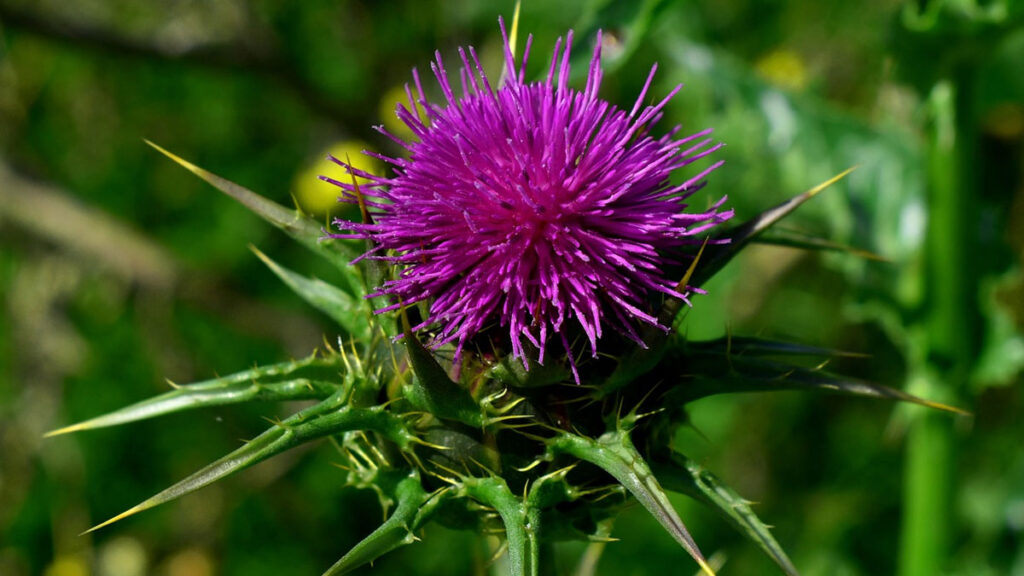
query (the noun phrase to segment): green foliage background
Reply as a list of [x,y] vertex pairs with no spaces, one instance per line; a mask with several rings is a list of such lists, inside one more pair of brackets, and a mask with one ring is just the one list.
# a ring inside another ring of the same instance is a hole
[[[230,450],[284,412],[260,405],[217,409],[47,440],[41,434],[166,390],[165,378],[184,383],[305,354],[337,333],[333,323],[301,304],[246,247],[250,243],[290,267],[331,281],[331,272],[263,222],[142,144],[143,137],[281,203],[331,191],[304,175],[332,144],[355,141],[393,153],[392,144],[371,129],[394,106],[388,95],[439,49],[454,70],[456,46],[474,44],[493,73],[501,56],[496,16],[511,17],[512,2],[453,1],[338,2],[83,0],[77,3],[0,1],[0,575],[319,574],[381,521],[375,495],[338,489],[343,480],[327,448],[289,454],[171,504],[85,536],[77,535]],[[684,82],[663,123],[694,131],[710,126],[728,144],[700,202],[726,195],[742,220],[857,164],[858,171],[787,220],[788,234],[816,236],[883,256],[884,262],[849,254],[757,245],[728,267],[696,301],[683,329],[702,339],[729,333],[783,338],[870,354],[841,361],[835,370],[897,387],[938,372],[938,383],[913,391],[971,409],[974,418],[949,418],[952,465],[929,471],[953,486],[939,531],[949,531],[941,566],[945,574],[1024,574],[1024,429],[1021,425],[1024,303],[1024,11],[1018,2],[723,2],[568,0],[524,3],[521,30],[535,34],[531,71],[540,72],[556,37],[574,27],[582,63],[598,27],[609,33],[603,96],[624,106],[632,103],[652,62],[660,62],[654,97]],[[804,574],[895,574],[903,547],[905,432],[918,416],[914,411],[874,401],[790,394],[712,397],[697,404],[676,442],[750,499]],[[617,524],[598,574],[675,574],[689,559],[641,510],[629,510]],[[420,543],[387,557],[363,573],[486,574],[490,551],[472,536],[431,528]],[[772,562],[714,516],[684,498],[675,505],[705,552],[727,558],[722,574],[774,574]],[[962,362],[939,357],[928,337],[933,284],[950,281],[965,291],[952,324],[963,338]],[[934,236],[949,238],[967,255],[948,278],[933,274],[925,232],[944,182],[967,207]],[[559,553],[566,570],[582,547],[566,545]]]

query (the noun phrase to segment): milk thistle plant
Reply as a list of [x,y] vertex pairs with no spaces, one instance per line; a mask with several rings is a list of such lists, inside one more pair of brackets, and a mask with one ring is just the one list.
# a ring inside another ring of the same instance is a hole
[[609,541],[614,516],[633,500],[650,512],[707,575],[715,573],[667,498],[666,490],[682,492],[707,505],[767,553],[787,575],[798,571],[750,505],[718,478],[670,445],[675,430],[686,421],[687,404],[713,394],[792,389],[820,390],[933,404],[892,389],[839,377],[788,361],[796,357],[830,356],[829,350],[750,338],[692,341],[683,337],[676,326],[703,284],[762,232],[845,173],[742,224],[726,227],[733,214],[720,199],[695,196],[720,161],[673,181],[676,173],[719,149],[707,130],[685,136],[678,127],[659,134],[657,124],[676,89],[646,105],[656,66],[629,110],[601,99],[601,42],[598,36],[582,90],[569,86],[572,33],[556,43],[548,72],[535,82],[525,76],[531,38],[517,60],[514,38],[502,27],[505,60],[497,83],[487,77],[473,49],[459,50],[461,89],[456,91],[439,53],[430,67],[444,99],[430,102],[417,72],[397,113],[413,134],[409,141],[389,135],[406,153],[396,158],[368,152],[391,165],[391,175],[377,176],[352,168],[346,159],[334,159],[353,175],[352,181],[325,179],[338,187],[341,201],[359,206],[358,219],[336,221],[332,230],[153,146],[336,265],[343,279],[339,286],[304,277],[256,252],[290,288],[338,322],[337,343],[300,360],[272,364],[184,387],[52,434],[119,424],[192,408],[255,401],[314,400],[314,404],[273,425],[245,445],[93,530],[188,493],[314,439],[330,438],[342,461],[347,486],[374,489],[388,519],[324,573],[342,575],[414,540],[428,522],[501,536],[511,575],[537,575],[549,569],[539,558],[549,544],[564,540]]

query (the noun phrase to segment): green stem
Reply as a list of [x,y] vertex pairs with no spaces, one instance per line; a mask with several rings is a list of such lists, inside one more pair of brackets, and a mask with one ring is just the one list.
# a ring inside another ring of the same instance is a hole
[[[973,324],[977,279],[971,265],[973,231],[977,224],[971,194],[974,189],[971,171],[976,149],[973,129],[972,74],[965,64],[952,79],[936,84],[931,95],[934,122],[929,153],[929,199],[925,254],[925,302],[917,350],[911,352],[909,390],[936,401],[955,403],[964,390],[973,357]],[[941,573],[949,557],[951,537],[954,530],[953,498],[956,446],[952,417],[932,411],[915,410],[909,431],[905,466],[904,493],[905,508],[903,518],[900,569],[901,576],[930,576]]]
[[463,489],[470,497],[495,509],[498,513],[505,527],[509,561],[510,576],[539,576],[539,511],[531,511],[524,501],[512,494],[504,480],[499,478],[490,477],[486,478],[463,478]]

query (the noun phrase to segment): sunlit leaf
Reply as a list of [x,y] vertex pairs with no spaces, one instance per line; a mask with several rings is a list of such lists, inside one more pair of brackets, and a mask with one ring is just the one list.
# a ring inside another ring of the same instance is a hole
[[795,390],[818,391],[902,401],[960,414],[967,414],[962,409],[921,398],[892,388],[864,381],[836,376],[824,371],[821,367],[801,367],[786,363],[752,356],[723,356],[719,354],[702,354],[692,352],[677,356],[675,365],[683,368],[683,372],[676,375],[678,384],[666,395],[665,401],[675,405],[682,405],[711,395],[750,392],[761,392]]
[[346,292],[328,283],[316,278],[309,278],[294,272],[278,264],[257,249],[253,247],[255,253],[285,284],[306,301],[332,318],[353,338],[365,341],[370,335],[370,311],[364,300],[355,298]]
[[405,449],[413,440],[398,417],[378,406],[371,408],[354,408],[341,404],[339,392],[327,400],[300,412],[273,426],[240,448],[221,458],[181,481],[126,511],[88,530],[90,532],[195,491],[229,475],[312,440],[339,433],[356,430],[371,430],[380,433]]
[[297,241],[334,264],[342,273],[347,286],[356,296],[361,298],[364,291],[363,282],[356,267],[349,265],[359,254],[354,247],[341,241],[327,238],[322,226],[310,218],[295,210],[288,209],[250,190],[214,174],[183,159],[152,142],[146,141],[150,146],[224,193],[231,197],[268,222],[282,230]]
[[280,401],[322,399],[327,397],[337,390],[338,385],[330,381],[331,375],[336,375],[339,365],[337,358],[311,356],[305,359],[254,368],[227,376],[182,386],[176,386],[171,391],[101,416],[47,433],[47,437],[85,430],[107,427],[142,420],[189,409],[257,401]]
[[713,276],[751,242],[766,230],[794,211],[798,207],[852,172],[855,168],[850,168],[797,196],[766,211],[738,226],[731,228],[716,237],[721,240],[729,240],[724,244],[716,244],[709,246],[701,264],[694,273],[690,283],[695,286],[700,286]]
[[842,252],[870,260],[885,261],[884,257],[869,251],[856,248],[821,238],[788,230],[781,230],[777,228],[770,228],[755,239],[754,243],[789,247],[807,250]]
[[695,354],[717,355],[730,357],[735,356],[800,356],[825,358],[840,357],[864,357],[863,354],[805,345],[797,343],[769,340],[751,337],[745,337],[728,336],[719,339],[703,341],[684,341],[678,338],[672,341],[676,346],[680,346],[683,351]]

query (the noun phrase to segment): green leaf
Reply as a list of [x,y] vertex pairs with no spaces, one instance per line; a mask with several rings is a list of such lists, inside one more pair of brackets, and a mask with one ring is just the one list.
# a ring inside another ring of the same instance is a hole
[[696,270],[690,282],[692,286],[700,286],[713,276],[754,239],[801,205],[846,176],[856,168],[850,168],[805,192],[762,213],[741,225],[732,228],[717,237],[721,240],[729,240],[726,244],[709,245],[702,263]]
[[755,515],[748,502],[741,497],[732,489],[721,482],[716,476],[682,454],[674,453],[670,464],[655,465],[666,488],[673,491],[683,493],[709,506],[730,522],[736,530],[758,544],[767,555],[773,559],[788,576],[797,576],[799,573],[785,552],[772,535],[768,527]]
[[329,399],[296,414],[270,428],[240,448],[221,458],[181,481],[126,511],[88,530],[88,533],[140,512],[170,501],[199,489],[236,472],[300,445],[322,437],[354,430],[372,430],[381,434],[405,449],[414,441],[399,419],[379,406],[362,409],[343,405],[344,390],[340,390]]
[[710,395],[750,392],[760,392],[794,390],[819,391],[903,401],[959,414],[967,414],[965,410],[928,400],[888,387],[860,380],[838,377],[825,372],[820,366],[809,368],[752,356],[712,354],[702,354],[689,350],[684,354],[680,354],[665,363],[670,366],[685,366],[687,372],[677,375],[678,381],[674,388],[666,394],[665,401],[673,405],[682,405]]
[[437,505],[445,491],[429,495],[423,488],[418,474],[414,472],[398,482],[394,492],[397,506],[393,514],[382,525],[361,541],[325,572],[322,576],[339,576],[371,562],[395,549],[413,543],[418,539],[413,534],[429,520],[437,510]]
[[258,367],[227,376],[182,386],[177,386],[171,391],[101,416],[47,433],[47,437],[85,430],[113,426],[195,408],[233,404],[255,401],[280,401],[318,399],[326,398],[336,391],[338,386],[326,379],[338,368],[338,360],[334,357],[321,358],[314,355],[305,359]]
[[401,315],[407,352],[415,376],[405,389],[405,397],[418,408],[426,411],[440,418],[455,420],[476,428],[483,428],[487,421],[482,410],[467,390],[449,378],[448,374],[412,332],[404,310]]
[[680,339],[673,339],[673,344],[688,352],[705,355],[717,355],[726,357],[741,356],[802,356],[828,358],[833,357],[865,357],[865,355],[851,352],[804,345],[796,343],[768,340],[758,338],[728,336],[720,339],[701,341],[684,341]]
[[633,445],[628,432],[622,429],[606,433],[596,440],[564,431],[547,442],[552,451],[571,455],[600,467],[621,483],[658,521],[691,556],[700,566],[704,573],[713,576],[714,572],[670,503],[666,494],[652,473],[648,465]]
[[887,258],[869,251],[856,248],[821,238],[801,233],[791,230],[783,230],[772,228],[753,240],[754,243],[789,247],[808,250],[843,252],[865,259],[885,262]]
[[250,247],[254,252],[286,285],[310,304],[335,320],[353,338],[364,341],[368,340],[370,333],[370,318],[372,314],[364,300],[357,300],[346,292],[328,283],[316,278],[308,278],[279,265],[255,247]]
[[352,246],[338,240],[327,238],[321,225],[296,210],[290,210],[246,188],[218,176],[183,159],[154,143],[147,140],[147,144],[224,193],[231,197],[262,218],[280,229],[297,241],[334,264],[342,273],[348,287],[357,298],[362,298],[365,290],[363,282],[357,267],[349,265],[359,254]]

